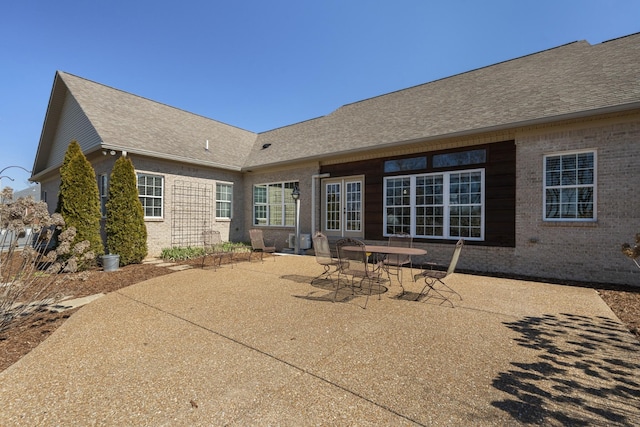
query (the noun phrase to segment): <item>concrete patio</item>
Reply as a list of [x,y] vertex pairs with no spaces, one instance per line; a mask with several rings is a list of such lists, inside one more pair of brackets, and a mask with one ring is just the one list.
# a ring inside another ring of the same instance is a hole
[[[456,274],[448,282],[464,300],[452,298],[453,308],[432,298],[417,302],[397,297],[401,289],[396,283],[379,298],[374,294],[364,310],[365,297],[344,290],[332,304],[332,290],[323,282],[309,283],[322,269],[311,256],[277,256],[263,261],[244,262],[214,270],[186,270],[162,276],[110,294],[83,307],[41,345],[0,375],[0,425],[147,425],[151,426],[272,425],[525,425],[640,425],[640,343],[629,333],[593,289]],[[416,283],[408,283],[409,297],[422,288]]]

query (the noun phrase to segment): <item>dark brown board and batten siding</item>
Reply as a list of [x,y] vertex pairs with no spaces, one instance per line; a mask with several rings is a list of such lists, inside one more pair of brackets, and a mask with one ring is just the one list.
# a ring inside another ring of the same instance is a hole
[[[454,150],[427,152],[398,157],[374,159],[370,160],[321,166],[321,173],[329,173],[332,178],[359,175],[365,175],[364,189],[365,193],[365,240],[387,240],[383,235],[384,178],[388,176],[470,169],[481,167],[485,169],[485,240],[481,242],[470,241],[469,244],[488,246],[515,247],[516,157],[516,152],[514,140]],[[433,168],[432,155],[453,153],[478,149],[486,149],[486,163],[448,168]],[[410,172],[384,173],[384,161],[418,157],[427,156],[427,168]],[[444,242],[439,239],[416,239],[420,242]]]

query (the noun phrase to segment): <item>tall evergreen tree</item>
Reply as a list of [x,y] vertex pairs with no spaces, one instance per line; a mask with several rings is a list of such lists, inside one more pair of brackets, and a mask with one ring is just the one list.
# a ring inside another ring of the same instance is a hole
[[[69,145],[65,154],[61,167],[60,172],[62,177],[63,172],[68,170],[71,159],[78,155],[82,155],[82,150],[78,143],[74,139]],[[60,214],[62,211],[63,197],[64,195],[62,190],[63,184],[62,182],[59,190],[57,206],[55,212]]]
[[93,251],[96,256],[102,255],[104,251],[100,230],[101,213],[99,192],[96,179],[95,171],[84,155],[78,143],[74,140],[68,146],[60,172],[61,179],[57,210],[62,216],[65,222],[65,228],[75,227],[77,233],[73,244],[87,240],[90,245],[89,250]]
[[122,156],[116,160],[110,176],[108,199],[106,203],[107,217],[106,222],[107,248],[111,253],[119,255],[121,266],[142,262],[147,254],[147,232],[144,220],[144,211],[138,196],[137,180],[133,163],[128,157]]

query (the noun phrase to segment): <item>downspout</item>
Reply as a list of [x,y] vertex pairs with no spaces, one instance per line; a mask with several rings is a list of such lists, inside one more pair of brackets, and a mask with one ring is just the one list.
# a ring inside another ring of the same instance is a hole
[[312,234],[312,238],[318,230],[314,230],[316,226],[316,180],[319,179],[330,177],[330,173],[326,173],[322,174],[316,174],[312,175],[312,185],[311,192],[312,190],[311,209],[311,223],[312,223],[311,227],[313,231]]

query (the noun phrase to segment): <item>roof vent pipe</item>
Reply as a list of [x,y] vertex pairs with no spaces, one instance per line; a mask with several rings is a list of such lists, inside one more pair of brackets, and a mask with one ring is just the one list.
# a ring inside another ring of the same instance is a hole
[[206,140],[205,149],[207,151],[209,151],[209,141],[208,139]]

